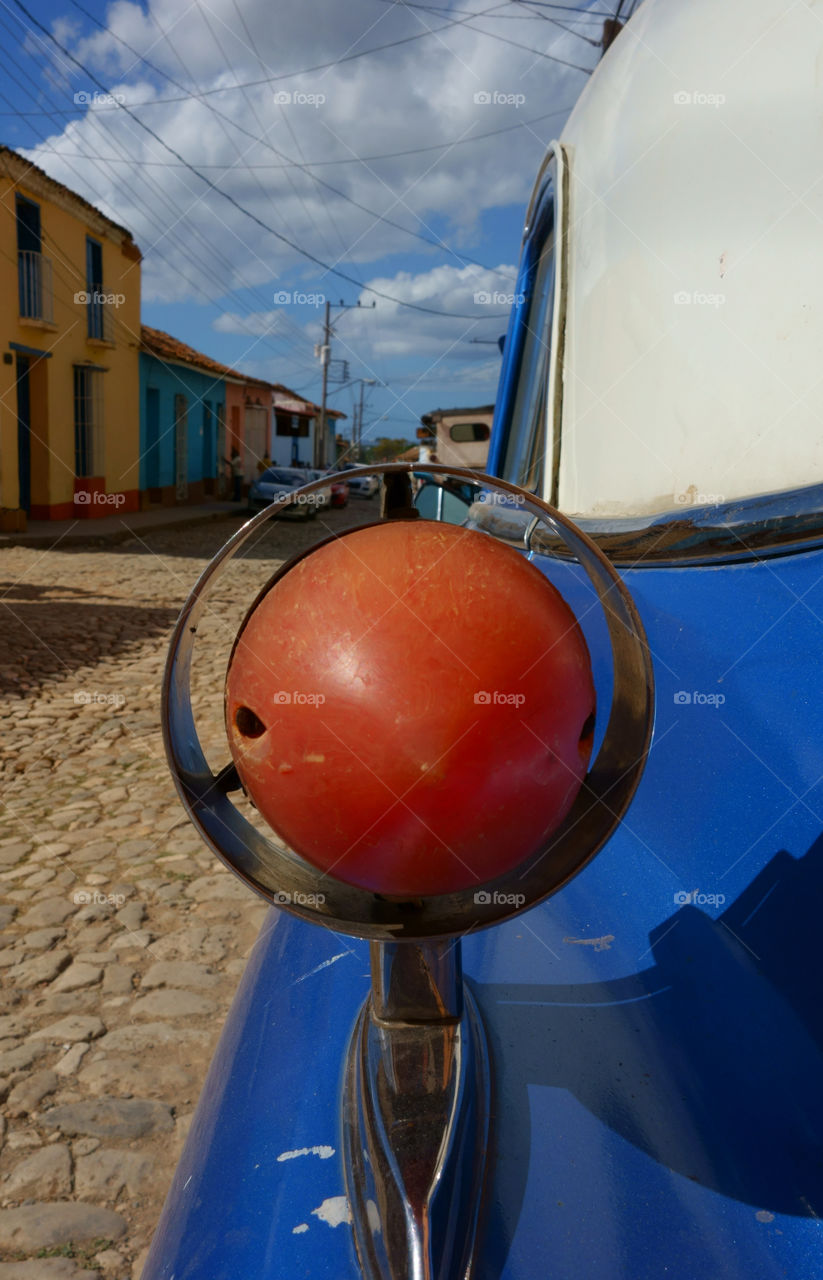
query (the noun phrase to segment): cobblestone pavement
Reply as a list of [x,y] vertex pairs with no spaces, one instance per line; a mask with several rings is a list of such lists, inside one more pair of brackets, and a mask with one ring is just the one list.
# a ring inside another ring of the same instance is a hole
[[[160,681],[171,625],[198,574],[240,520],[151,535],[101,551],[10,549],[0,553],[0,646],[2,823],[0,827],[0,1128],[0,1280],[137,1280],[224,1016],[267,910],[204,847],[182,811],[167,770],[159,730]],[[229,758],[222,723],[222,687],[231,638],[257,591],[282,560],[332,532],[377,517],[374,504],[361,500],[309,523],[277,522],[244,558],[233,563],[199,630],[200,654],[192,670],[195,705],[211,764],[222,765]]]

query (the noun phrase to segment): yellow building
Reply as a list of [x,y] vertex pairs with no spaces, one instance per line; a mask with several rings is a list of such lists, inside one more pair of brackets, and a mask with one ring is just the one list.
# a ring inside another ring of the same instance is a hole
[[139,372],[141,255],[129,231],[104,216],[96,208],[9,148],[0,149],[0,529],[24,530],[27,518],[39,520],[95,517],[139,509]]

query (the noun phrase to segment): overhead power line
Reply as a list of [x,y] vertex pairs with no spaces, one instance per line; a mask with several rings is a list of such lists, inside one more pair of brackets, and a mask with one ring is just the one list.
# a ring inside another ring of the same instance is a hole
[[[138,191],[133,190],[124,180],[119,184],[132,198],[136,207],[144,212],[149,228],[154,223],[160,234],[151,247],[207,302],[214,302],[199,283],[186,273],[176,259],[173,263],[158,244],[164,239],[171,239],[174,228],[179,225],[184,215],[160,184],[151,179],[147,186],[156,193],[156,203],[145,204]],[[194,223],[187,233],[187,243],[174,243],[175,250],[198,271],[213,281],[219,297],[235,296],[239,310],[253,313],[253,309],[233,287],[220,279],[213,268],[213,263],[222,263],[230,278],[237,269],[223,253],[202,234]],[[297,338],[279,332],[257,339],[276,352],[275,343],[283,343],[287,346],[296,347]],[[72,163],[70,157],[66,157],[67,165],[99,202],[107,203],[106,199]],[[33,96],[30,87],[8,70],[8,75],[29,98]],[[204,252],[195,257],[188,242],[193,237],[202,242]],[[263,297],[255,287],[247,286],[240,278],[245,287],[250,287],[252,293],[259,296],[263,311],[271,307],[271,299]],[[115,176],[106,173],[99,163],[93,162],[104,178]],[[0,27],[12,33],[0,14]],[[296,325],[286,316],[289,324],[303,338]],[[300,359],[290,352],[289,358]],[[0,57],[6,56],[0,48]],[[47,99],[51,100],[51,95],[46,92]],[[115,326],[119,323],[115,314]],[[20,18],[15,18],[25,27]],[[100,127],[93,121],[95,129]],[[114,145],[120,145],[113,139]]]
[[[354,51],[328,61],[292,71],[278,73],[232,85],[227,85],[195,92],[187,91],[181,95],[150,99],[130,104],[132,108],[148,107],[215,96],[222,93],[238,91],[324,71],[360,58],[408,44],[459,26],[464,26],[483,35],[507,42],[503,38],[470,26],[467,17],[444,24],[364,50]],[[18,0],[13,0],[32,22],[52,40],[58,48],[87,74],[96,84],[100,84],[83,64],[78,61]],[[523,46],[518,46],[533,54],[556,61],[587,74],[592,70]],[[101,112],[124,109],[120,103],[109,106],[102,105],[96,109]],[[475,19],[486,16],[492,10],[485,10],[470,14]],[[77,111],[69,114],[84,114],[84,106],[78,106]]]
[[[314,183],[325,188],[354,207],[381,222],[392,227],[433,247],[439,248],[455,257],[464,265],[468,263],[496,273],[505,278],[511,278],[511,272],[502,272],[463,253],[457,253],[439,237],[429,236],[406,226],[367,206],[310,171],[309,165],[304,160],[298,161],[292,160],[266,139],[255,134],[209,103],[204,101],[204,106],[220,120],[229,124],[245,136],[255,141],[286,161],[284,166],[252,166],[243,161],[240,167],[253,173],[258,169],[275,168],[299,168]],[[128,42],[112,31],[112,36],[137,59],[178,88],[184,89],[186,87],[146,58]],[[230,62],[211,25],[198,3],[198,8],[225,63],[230,66]],[[104,31],[108,30],[105,24],[88,10],[77,0],[70,0],[73,5]],[[167,33],[160,28],[165,39],[174,53],[184,70],[194,82],[189,69],[183,61]],[[244,89],[244,99],[255,117],[261,132],[264,127],[252,100]],[[313,222],[319,235],[320,230],[298,191],[289,177],[295,196],[300,200],[308,219]],[[235,0],[235,10],[252,46],[252,38]],[[223,166],[206,165],[202,168],[215,168],[232,170],[237,168],[237,162],[231,165]],[[164,164],[170,167],[181,167],[171,162],[145,162],[135,161],[135,163]],[[287,115],[286,120],[296,146],[298,144]],[[265,198],[265,194],[258,180],[258,186]],[[265,69],[264,65],[258,56],[261,68]],[[368,163],[365,157],[361,163]],[[330,221],[335,225],[329,213]],[[418,215],[412,214],[421,221]],[[93,158],[87,155],[86,159]],[[559,112],[550,114],[563,114]]]
[[[144,123],[130,106],[122,103],[119,108],[172,155],[176,158],[213,192],[266,232],[272,235],[302,257],[320,267],[325,272],[343,280],[357,288],[403,307],[427,314],[452,319],[479,320],[479,316],[462,313],[448,312],[407,301],[363,282],[323,260],[268,224],[247,208],[233,196],[216,185],[210,178],[188,162],[176,149],[169,144],[150,126]],[[21,0],[13,0],[14,4],[26,17],[32,25],[40,31],[76,66],[103,92],[108,92],[104,83],[63,45],[30,11]],[[482,319],[506,319],[506,313],[499,313]]]

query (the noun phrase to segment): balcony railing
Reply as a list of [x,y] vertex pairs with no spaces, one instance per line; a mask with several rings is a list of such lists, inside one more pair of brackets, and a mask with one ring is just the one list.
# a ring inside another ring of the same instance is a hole
[[102,300],[106,296],[97,292],[89,292],[87,296],[87,336],[90,341],[114,342],[114,330],[112,314],[110,308],[112,304]]
[[18,254],[18,277],[20,318],[53,323],[52,261],[37,251],[21,250]]

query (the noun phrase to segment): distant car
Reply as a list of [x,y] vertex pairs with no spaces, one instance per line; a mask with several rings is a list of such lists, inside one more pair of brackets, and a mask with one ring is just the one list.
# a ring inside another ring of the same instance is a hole
[[[356,475],[347,474],[346,481],[352,494],[372,499],[379,490],[379,482],[376,476],[370,474]],[[350,472],[353,468],[353,464],[345,464],[341,469]]]
[[[332,486],[331,485],[318,491],[315,496],[317,500],[315,509],[320,510],[334,505],[333,500]],[[322,480],[327,479],[327,472],[323,470],[311,469],[306,472],[306,479],[304,483],[311,481]]]
[[[254,480],[248,494],[248,504],[250,509],[256,511],[269,505],[280,496],[309,483],[321,474],[295,468],[270,467]],[[315,517],[319,508],[328,504],[330,496],[321,490],[314,494],[306,495],[305,499],[286,508],[282,514],[302,519],[310,519]]]
[[330,478],[331,482],[330,488],[331,492],[331,505],[334,507],[346,507],[349,496],[349,485],[346,479],[337,472],[332,470],[325,473]]

